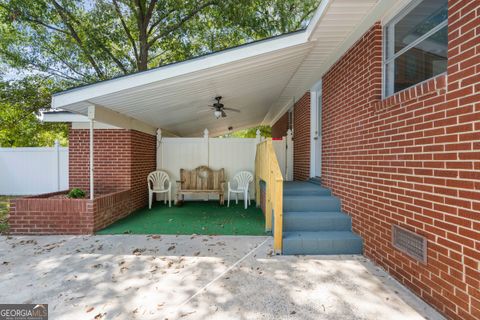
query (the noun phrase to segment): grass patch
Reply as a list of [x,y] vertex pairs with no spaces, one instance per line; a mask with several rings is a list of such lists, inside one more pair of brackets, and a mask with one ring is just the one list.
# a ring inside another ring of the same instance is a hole
[[9,207],[10,203],[9,200],[15,198],[11,196],[1,196],[0,194],[0,233],[2,233],[8,230],[8,225],[7,218],[9,211]]
[[189,235],[193,234],[206,235],[265,235],[265,220],[263,214],[259,208],[256,208],[254,204],[245,210],[241,201],[235,206],[235,201],[231,202],[230,207],[220,206],[217,201],[197,201],[193,202],[186,202],[180,207],[173,206],[170,208],[162,203],[157,202],[151,210],[147,208],[141,209],[133,213],[127,217],[118,221],[104,229],[96,233],[99,234],[170,234]]

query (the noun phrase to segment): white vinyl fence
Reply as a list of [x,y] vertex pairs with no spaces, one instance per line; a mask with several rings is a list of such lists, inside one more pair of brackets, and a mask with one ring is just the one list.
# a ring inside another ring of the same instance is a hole
[[[172,195],[174,198],[176,191],[176,185],[175,181],[179,180],[180,169],[185,169],[190,170],[202,165],[206,165],[215,170],[225,168],[226,180],[228,181],[239,171],[245,170],[254,173],[255,167],[255,162],[256,146],[262,139],[258,134],[256,138],[208,138],[208,130],[206,130],[203,138],[174,138],[158,136],[157,155],[157,168],[164,170],[168,173],[172,181]],[[290,180],[293,172],[293,148],[287,149],[288,139],[292,140],[290,136],[275,142],[278,159],[283,159],[281,166],[283,166],[282,172],[286,180]],[[205,199],[205,196],[199,195],[193,195],[185,199]],[[252,183],[250,192],[253,200],[255,194],[254,183]],[[290,159],[290,163],[286,163]]]
[[68,148],[59,146],[57,141],[54,147],[7,148],[0,148],[0,195],[31,195],[58,191],[68,189]]

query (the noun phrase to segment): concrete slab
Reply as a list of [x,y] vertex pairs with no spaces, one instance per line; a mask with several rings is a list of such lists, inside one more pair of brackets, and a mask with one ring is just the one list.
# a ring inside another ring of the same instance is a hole
[[49,303],[50,319],[285,319],[443,319],[440,315],[362,256],[272,256],[272,239],[267,237],[199,236],[163,236],[118,235],[114,236],[88,236],[0,237],[0,303]]

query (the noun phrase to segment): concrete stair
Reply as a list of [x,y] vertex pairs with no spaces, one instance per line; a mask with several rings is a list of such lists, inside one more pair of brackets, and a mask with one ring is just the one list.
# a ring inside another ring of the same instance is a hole
[[321,178],[319,177],[312,177],[314,178],[310,178],[309,181],[310,182],[314,184],[316,184],[321,186]]
[[283,224],[283,254],[288,255],[298,254],[319,255],[348,254],[361,254],[363,250],[363,243],[362,239],[351,231],[351,217],[341,211],[341,202],[339,198],[331,195],[331,191],[317,184],[310,182],[284,182],[284,188],[283,215],[284,219]]

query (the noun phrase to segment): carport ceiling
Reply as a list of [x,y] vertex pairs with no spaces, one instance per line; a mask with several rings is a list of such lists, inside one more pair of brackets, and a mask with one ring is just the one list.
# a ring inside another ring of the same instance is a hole
[[[261,124],[271,124],[290,106],[297,95],[308,90],[312,80],[321,78],[321,64],[332,56],[350,33],[355,30],[375,4],[376,0],[323,0],[309,27],[305,30],[260,41],[182,62],[65,91],[53,96],[52,107],[87,115],[88,105],[96,105],[138,120],[156,128],[161,128],[182,136],[200,136],[206,127],[214,135],[225,133],[232,126],[234,130]],[[223,96],[222,102],[227,107],[241,109],[241,113],[227,112],[227,118],[216,119],[208,109],[217,95]],[[354,11],[344,11],[351,6]]]

